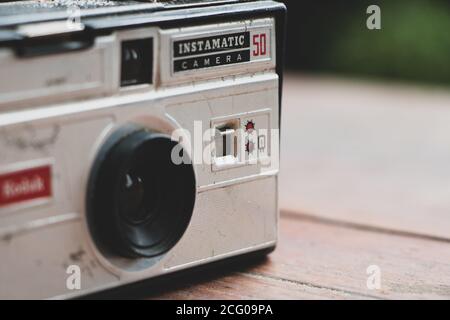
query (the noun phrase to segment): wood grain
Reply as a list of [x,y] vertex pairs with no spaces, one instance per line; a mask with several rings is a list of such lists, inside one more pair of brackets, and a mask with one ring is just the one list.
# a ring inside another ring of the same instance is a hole
[[[412,298],[423,299],[450,299],[450,243],[446,241],[438,241],[416,236],[408,236],[357,228],[350,225],[335,225],[306,216],[296,214],[284,213],[280,225],[280,243],[275,252],[265,261],[250,267],[243,267],[240,271],[233,270],[229,272],[222,270],[220,275],[206,279],[202,277],[189,279],[188,284],[151,296],[160,299],[408,299]],[[381,271],[381,290],[368,290],[366,284],[367,279],[366,268],[371,265],[378,265]]]
[[405,231],[450,239],[450,90],[429,88],[318,77],[304,77],[290,74],[286,77],[282,118],[282,151],[280,185],[280,202],[281,208],[336,220],[356,223],[394,230]]

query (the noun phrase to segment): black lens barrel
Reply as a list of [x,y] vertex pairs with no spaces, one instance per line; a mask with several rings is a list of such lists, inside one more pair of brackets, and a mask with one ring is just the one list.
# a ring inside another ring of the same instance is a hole
[[159,256],[171,249],[181,238],[188,226],[194,208],[196,189],[195,177],[192,164],[175,164],[171,158],[173,148],[177,146],[177,142],[171,140],[169,136],[140,128],[128,127],[114,133],[100,150],[92,170],[89,182],[87,200],[87,212],[89,225],[92,235],[101,249],[130,258]]

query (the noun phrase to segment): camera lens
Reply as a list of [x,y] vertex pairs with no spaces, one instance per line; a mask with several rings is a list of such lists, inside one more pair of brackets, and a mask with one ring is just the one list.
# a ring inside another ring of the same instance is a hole
[[140,223],[146,219],[148,212],[145,206],[144,201],[145,193],[144,178],[138,175],[131,173],[127,173],[123,178],[120,204],[120,211],[123,217],[131,223],[135,224]]
[[192,214],[195,200],[195,178],[192,164],[174,164],[171,158],[172,150],[177,144],[167,136],[142,129],[134,130],[127,128],[118,132],[110,138],[101,150],[93,168],[89,184],[87,201],[88,219],[92,234],[101,248],[128,257],[151,257],[160,255],[166,252],[176,244],[187,228]]

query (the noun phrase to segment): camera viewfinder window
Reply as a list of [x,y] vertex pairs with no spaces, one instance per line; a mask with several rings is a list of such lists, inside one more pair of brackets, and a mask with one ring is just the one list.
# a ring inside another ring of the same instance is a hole
[[153,52],[153,38],[147,38],[145,39],[131,40],[122,42],[121,59],[121,86],[128,86],[142,84],[152,84]]

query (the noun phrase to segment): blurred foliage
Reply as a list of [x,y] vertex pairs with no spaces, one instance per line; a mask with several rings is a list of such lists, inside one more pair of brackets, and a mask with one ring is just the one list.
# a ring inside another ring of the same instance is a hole
[[[446,0],[399,0],[391,1],[341,0],[285,0],[288,7],[288,46],[287,55],[288,67],[311,71],[332,72],[425,82],[450,84],[450,3]],[[368,30],[366,26],[367,15],[366,10],[370,4],[378,4],[381,9],[382,30]]]

